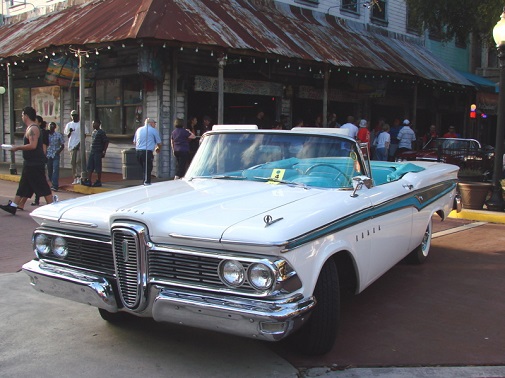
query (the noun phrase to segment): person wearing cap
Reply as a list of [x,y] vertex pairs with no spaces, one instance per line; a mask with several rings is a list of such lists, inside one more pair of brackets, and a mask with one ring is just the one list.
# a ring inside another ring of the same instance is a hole
[[399,145],[398,146],[397,154],[401,154],[401,153],[412,149],[412,142],[417,140],[414,131],[412,130],[410,121],[406,118],[403,122],[403,126],[400,130],[398,134]]
[[151,118],[146,118],[144,126],[139,127],[136,131],[134,136],[133,143],[135,144],[137,160],[141,164],[143,171],[144,185],[151,185],[151,175],[153,167],[154,154],[153,151],[159,153],[162,145],[160,136],[158,131],[156,128],[156,121]]
[[368,129],[368,124],[367,120],[363,119],[361,119],[359,123],[359,130],[357,136],[357,140],[361,143],[367,143],[369,152],[370,150],[370,132]]
[[457,138],[458,136],[455,130],[455,127],[451,125],[452,126],[449,126],[448,132],[447,132],[442,136],[445,138]]
[[68,138],[68,149],[70,153],[71,157],[71,164],[72,174],[74,178],[73,185],[77,184],[81,184],[81,173],[82,169],[81,164],[81,156],[80,149],[81,135],[79,114],[76,110],[72,110],[70,114],[72,121],[67,123],[64,129],[64,133]]

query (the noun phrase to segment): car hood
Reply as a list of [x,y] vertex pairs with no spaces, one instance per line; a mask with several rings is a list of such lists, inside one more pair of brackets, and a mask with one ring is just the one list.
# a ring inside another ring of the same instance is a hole
[[[78,229],[109,234],[112,223],[123,221],[136,221],[146,225],[152,240],[160,242],[174,242],[174,238],[181,240],[241,241],[247,243],[275,243],[284,241],[306,232],[310,228],[329,223],[340,214],[345,215],[369,205],[350,197],[350,191],[344,191],[312,188],[308,189],[280,184],[212,179],[196,179],[191,181],[181,180],[123,189],[59,202],[41,207],[31,213],[34,219],[41,224],[58,223]],[[328,211],[328,207],[336,206],[335,211]]]

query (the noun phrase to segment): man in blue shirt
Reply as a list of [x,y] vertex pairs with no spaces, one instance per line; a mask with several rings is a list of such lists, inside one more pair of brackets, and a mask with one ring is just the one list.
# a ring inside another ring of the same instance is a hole
[[47,149],[47,162],[48,176],[50,179],[52,184],[51,189],[54,191],[58,191],[59,187],[59,179],[60,159],[60,155],[64,147],[65,142],[62,134],[56,131],[57,126],[55,122],[50,122],[49,139],[49,145]]
[[151,118],[146,118],[144,126],[137,128],[133,141],[136,149],[137,158],[143,169],[144,185],[151,185],[151,172],[152,174],[154,156],[153,151],[159,154],[162,145],[160,136],[158,131],[156,128],[156,121]]

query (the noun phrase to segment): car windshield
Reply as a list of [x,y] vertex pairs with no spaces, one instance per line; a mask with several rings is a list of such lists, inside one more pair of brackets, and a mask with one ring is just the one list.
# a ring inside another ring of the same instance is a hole
[[362,158],[355,143],[349,139],[331,135],[320,135],[295,133],[283,131],[278,132],[244,131],[242,132],[228,132],[212,133],[205,135],[201,145],[190,166],[186,175],[187,179],[206,178],[255,181],[279,184],[295,185],[303,187],[344,188],[352,188],[352,177],[364,174]]
[[469,153],[479,151],[480,147],[477,141],[469,139],[465,139],[449,138],[446,139],[442,138],[434,140],[432,144],[427,148],[438,150],[445,154],[454,155],[461,153]]

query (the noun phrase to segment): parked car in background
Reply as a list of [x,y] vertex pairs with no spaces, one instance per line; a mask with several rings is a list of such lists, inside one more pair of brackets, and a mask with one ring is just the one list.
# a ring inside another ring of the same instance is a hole
[[474,139],[456,138],[436,138],[428,142],[421,150],[415,151],[407,151],[397,156],[397,161],[437,161],[456,165],[462,168],[479,170],[488,174],[492,174],[494,161],[494,148],[491,146],[482,147],[479,141]]
[[341,291],[361,292],[403,258],[417,264],[425,262],[430,250],[433,214],[445,219],[456,201],[457,166],[432,162],[380,162],[367,159],[357,142],[340,129],[324,128],[297,128],[290,130],[258,130],[256,126],[218,126],[205,134],[184,179],[128,188],[55,203],[38,208],[30,214],[39,225],[33,236],[35,259],[23,266],[35,290],[97,307],[102,318],[111,322],[120,322],[126,314],[270,341],[291,337],[291,343],[307,354],[323,354],[331,349],[336,337],[339,321]]

